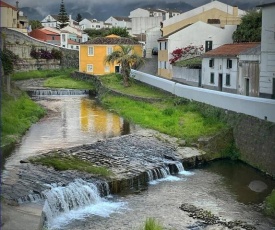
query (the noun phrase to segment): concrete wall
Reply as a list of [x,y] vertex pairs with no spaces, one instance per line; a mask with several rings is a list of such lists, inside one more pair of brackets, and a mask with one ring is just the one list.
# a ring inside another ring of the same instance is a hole
[[192,86],[199,86],[199,81],[200,71],[202,70],[198,69],[189,69],[184,67],[180,67],[174,66],[172,68],[173,80]]
[[[58,46],[44,42],[38,40],[13,30],[2,28],[1,31],[5,36],[5,44],[6,48],[10,50],[16,54],[21,59],[17,66],[15,66],[15,71],[24,71],[38,69],[40,68],[45,69],[51,68],[49,69],[62,68],[78,68],[79,60],[79,50],[73,50],[62,48]],[[34,59],[30,56],[30,52],[33,45],[38,49],[52,50],[54,48],[62,51],[63,56],[61,60],[55,60],[54,64],[52,60],[38,60]],[[35,62],[39,63],[35,69]]]
[[260,96],[268,98],[275,98],[275,45],[275,41],[274,37],[275,35],[274,20],[275,8],[275,4],[268,6],[262,8],[262,19],[261,52],[261,59],[260,82]]
[[250,97],[228,93],[210,90],[206,89],[183,85],[166,79],[161,78],[134,70],[131,70],[131,74],[135,79],[151,85],[174,94],[177,96],[204,103],[227,110],[252,116],[265,120],[270,121],[275,123],[275,100],[266,99],[262,98]]

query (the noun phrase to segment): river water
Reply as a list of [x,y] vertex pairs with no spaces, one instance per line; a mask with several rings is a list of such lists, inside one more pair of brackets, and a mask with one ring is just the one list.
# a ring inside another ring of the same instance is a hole
[[[178,208],[183,203],[191,204],[209,211],[223,219],[229,220],[243,220],[260,229],[275,229],[275,221],[262,215],[261,206],[264,199],[275,187],[275,181],[266,177],[253,168],[239,162],[221,161],[215,162],[198,169],[194,169],[187,173],[170,177],[162,181],[155,181],[149,184],[146,190],[139,193],[123,194],[115,195],[109,199],[115,204],[119,204],[119,208],[115,209],[107,215],[103,207],[97,207],[97,211],[80,219],[76,219],[72,216],[60,223],[56,229],[77,230],[84,230],[93,229],[97,230],[114,229],[121,229],[125,230],[134,229],[139,229],[148,216],[155,218],[168,229],[224,229],[220,226],[204,226],[201,221],[192,218]],[[19,165],[20,160],[56,148],[62,148],[91,143],[99,139],[123,135],[138,130],[135,126],[131,125],[118,116],[104,110],[96,104],[95,100],[91,99],[86,96],[54,96],[50,97],[36,98],[37,102],[46,107],[51,111],[47,116],[32,126],[12,153],[6,160],[2,179],[6,180],[15,175],[12,171],[15,165]]]

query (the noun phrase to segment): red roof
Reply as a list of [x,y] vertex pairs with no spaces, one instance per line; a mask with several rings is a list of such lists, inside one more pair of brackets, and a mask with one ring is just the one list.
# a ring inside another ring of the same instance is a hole
[[248,43],[238,43],[226,44],[219,47],[215,49],[209,51],[204,54],[203,57],[212,57],[233,56],[237,56],[246,51],[253,48],[257,47],[260,43],[256,42],[252,42]]
[[79,45],[79,43],[70,39],[68,39],[68,44],[75,45]]
[[0,1],[0,7],[6,7],[11,8],[16,11],[19,10],[17,8],[2,1]]
[[61,35],[55,32],[44,29],[39,29],[40,31],[48,35]]

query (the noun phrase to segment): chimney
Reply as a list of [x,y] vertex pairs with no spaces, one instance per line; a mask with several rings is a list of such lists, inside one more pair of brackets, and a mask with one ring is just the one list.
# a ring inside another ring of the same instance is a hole
[[20,2],[16,1],[16,7],[18,11],[19,9],[19,3]]
[[238,6],[233,6],[233,16],[238,16]]

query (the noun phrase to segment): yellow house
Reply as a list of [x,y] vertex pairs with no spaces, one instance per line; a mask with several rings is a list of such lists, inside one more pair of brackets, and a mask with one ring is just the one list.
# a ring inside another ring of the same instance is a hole
[[96,75],[101,75],[118,72],[120,71],[120,67],[118,63],[110,64],[105,63],[106,56],[110,54],[116,50],[120,49],[119,45],[129,45],[133,46],[133,51],[138,55],[142,56],[142,45],[136,41],[132,39],[118,36],[113,34],[105,37],[98,37],[94,39],[81,44],[79,54],[79,71],[88,73]]

